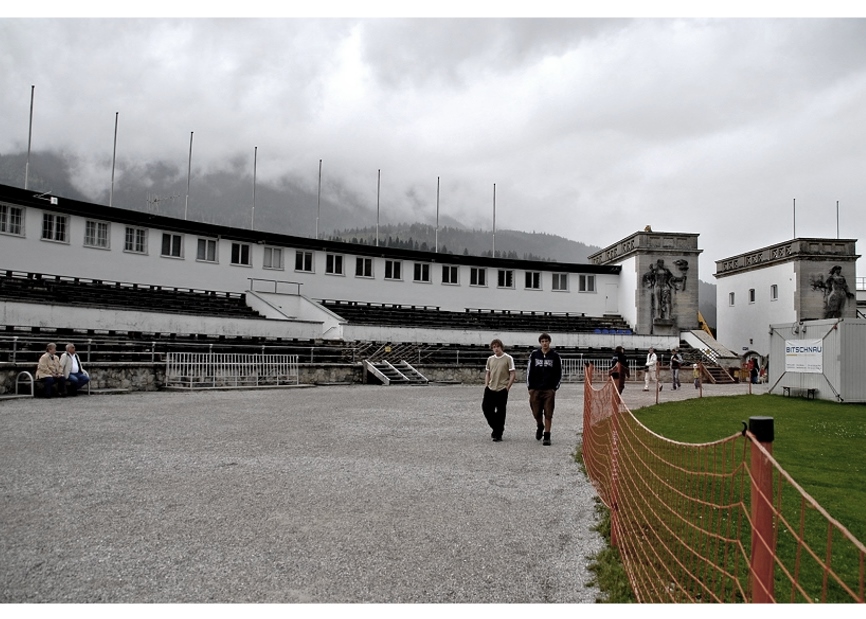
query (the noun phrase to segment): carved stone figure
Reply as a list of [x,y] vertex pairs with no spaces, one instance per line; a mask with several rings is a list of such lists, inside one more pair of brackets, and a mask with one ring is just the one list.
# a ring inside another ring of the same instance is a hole
[[666,267],[663,259],[658,259],[655,264],[650,266],[649,271],[642,276],[643,285],[651,289],[651,312],[654,320],[669,320],[673,318],[673,294],[678,290],[685,290],[686,280],[686,273],[689,264],[683,260],[676,261],[678,269],[682,272],[682,276],[676,276]]
[[822,290],[824,299],[824,318],[842,318],[845,308],[849,299],[854,298],[854,294],[850,292],[845,277],[842,275],[840,266],[834,264],[825,280],[820,276],[812,276],[811,286],[813,290]]

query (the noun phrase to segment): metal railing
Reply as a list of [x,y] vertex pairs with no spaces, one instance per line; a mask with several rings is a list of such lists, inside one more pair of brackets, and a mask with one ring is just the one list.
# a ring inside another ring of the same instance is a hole
[[273,355],[230,353],[167,353],[165,386],[170,387],[179,387],[193,389],[224,387],[254,387],[299,384],[299,367],[297,355]]

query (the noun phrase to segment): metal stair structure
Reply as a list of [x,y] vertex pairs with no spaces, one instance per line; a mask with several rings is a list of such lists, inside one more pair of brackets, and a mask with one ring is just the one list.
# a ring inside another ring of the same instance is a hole
[[389,386],[395,384],[424,385],[428,384],[429,380],[410,364],[404,360],[397,362],[396,365],[386,360],[374,362],[369,360],[364,360],[363,364],[366,370],[384,384],[382,385]]
[[[681,342],[689,346],[690,350],[698,354],[704,369],[703,373],[704,379],[713,384],[731,384],[737,382],[725,368],[723,364],[740,366],[740,357],[722,345],[709,334],[702,330],[693,330],[681,333]],[[693,359],[689,359],[690,364]]]

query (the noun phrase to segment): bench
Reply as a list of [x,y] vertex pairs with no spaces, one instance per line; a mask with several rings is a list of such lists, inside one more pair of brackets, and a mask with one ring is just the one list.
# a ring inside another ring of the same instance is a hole
[[792,390],[795,395],[804,392],[807,399],[815,399],[817,392],[817,388],[806,388],[791,386],[786,386],[782,385],[783,392],[783,396],[788,397],[792,395]]

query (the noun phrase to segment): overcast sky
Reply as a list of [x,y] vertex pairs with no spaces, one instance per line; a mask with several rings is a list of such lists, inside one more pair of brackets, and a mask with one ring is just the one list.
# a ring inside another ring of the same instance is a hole
[[[437,176],[440,180],[439,212],[473,227],[492,228],[495,184],[496,228],[546,232],[604,247],[650,225],[655,231],[699,232],[702,280],[713,281],[714,261],[794,237],[837,237],[859,239],[858,252],[866,251],[866,19],[588,19],[344,19],[70,19],[0,18],[0,154],[27,150],[31,85],[35,85],[32,149],[69,151],[89,161],[78,173],[83,190],[104,189],[110,182],[115,113],[119,113],[118,158],[175,160],[186,169],[190,135],[194,131],[193,168],[226,167],[239,156],[252,166],[255,148],[260,182],[290,174],[302,178],[315,192],[320,158],[324,180],[337,180],[376,210],[377,170],[381,171],[380,210],[405,214],[404,220],[435,223]],[[857,275],[866,275],[863,258]]]

